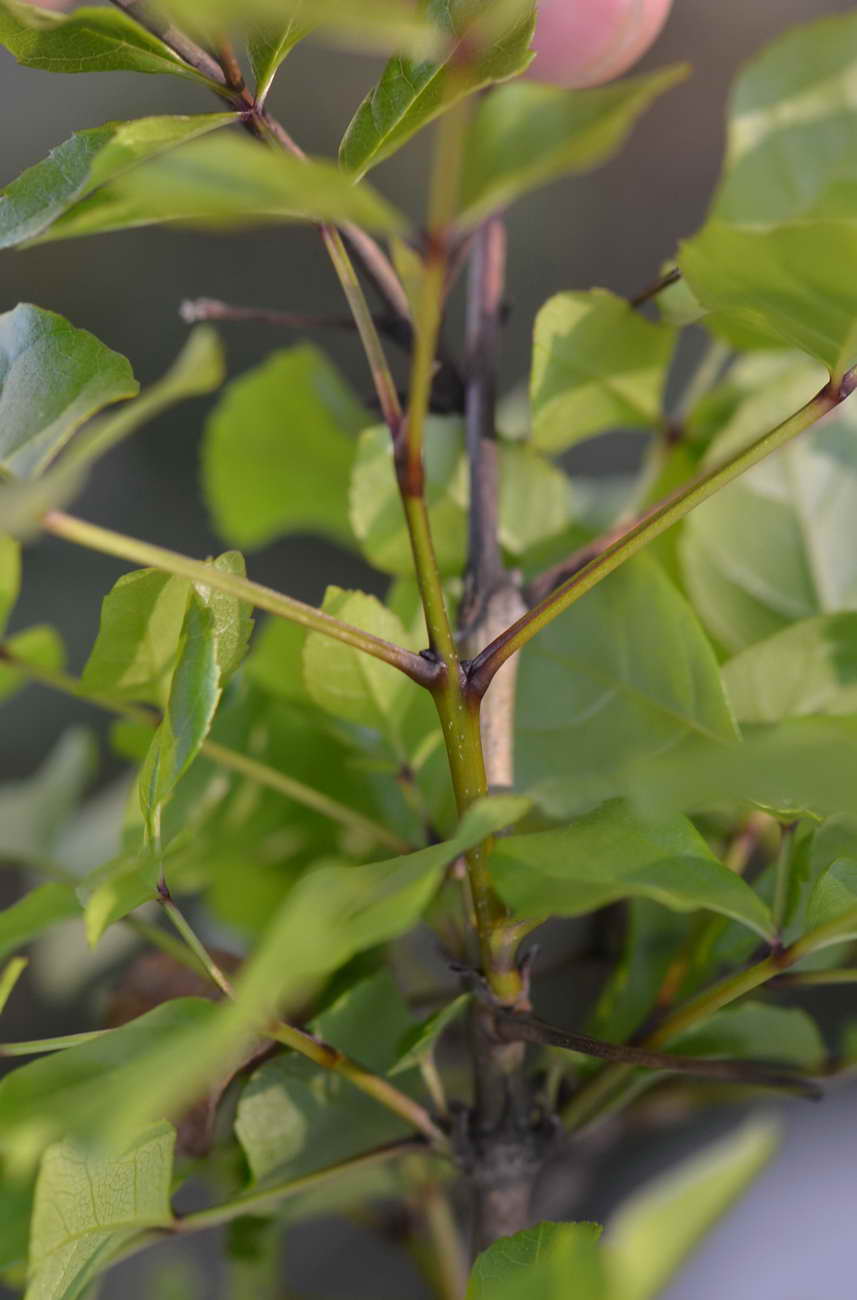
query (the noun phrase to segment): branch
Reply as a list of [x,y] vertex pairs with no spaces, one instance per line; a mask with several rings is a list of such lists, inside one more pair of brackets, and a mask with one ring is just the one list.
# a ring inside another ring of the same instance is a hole
[[[223,69],[212,55],[175,27],[159,19],[150,12],[144,0],[111,0],[117,6],[139,25],[162,41],[183,61],[213,83],[215,92],[232,100],[235,87],[230,87]],[[241,107],[248,107],[246,102]]]
[[549,1024],[535,1017],[500,1010],[496,1017],[497,1034],[506,1042],[523,1042],[556,1047],[599,1059],[652,1070],[664,1070],[731,1082],[792,1090],[809,1099],[818,1099],[822,1092],[815,1083],[786,1068],[779,1069],[747,1060],[717,1060],[666,1053],[626,1044],[616,1044],[593,1038],[585,1034],[567,1031]]
[[679,267],[674,267],[649,285],[629,301],[633,308],[638,309],[657,296],[667,288],[681,280],[683,275]]
[[467,327],[467,352],[466,441],[470,480],[469,553],[465,605],[462,621],[466,624],[479,617],[480,606],[504,576],[499,539],[499,478],[496,427],[497,373],[500,317],[505,280],[507,244],[505,226],[501,217],[495,215],[483,224],[476,237],[471,259]]
[[324,612],[255,582],[214,569],[211,565],[78,519],[59,511],[49,511],[40,522],[45,531],[81,546],[137,564],[170,573],[225,593],[256,607],[339,641],[391,665],[404,673],[417,683],[430,689],[438,677],[437,666],[421,656],[332,617]]
[[483,695],[501,666],[556,617],[654,539],[743,473],[810,427],[844,401],[857,384],[857,373],[850,371],[838,387],[827,386],[793,416],[720,465],[702,473],[657,504],[617,538],[592,544],[600,548],[595,556],[500,635],[471,662],[468,669],[470,689],[478,696]]
[[[274,791],[348,828],[369,836],[398,854],[413,852],[413,846],[401,839],[386,827],[354,809],[258,760],[206,738],[201,747],[201,754],[220,766]],[[150,709],[116,701],[107,696],[87,691],[79,680],[59,670],[47,669],[20,658],[4,644],[0,643],[0,663],[20,672],[34,682],[154,729],[160,722],[160,716]]]

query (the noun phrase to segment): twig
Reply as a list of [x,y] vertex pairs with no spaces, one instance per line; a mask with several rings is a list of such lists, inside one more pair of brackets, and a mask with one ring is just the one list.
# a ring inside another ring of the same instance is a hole
[[[353,332],[357,329],[352,314],[314,314],[290,312],[269,308],[232,305],[217,299],[204,298],[183,301],[179,309],[182,320],[188,324],[204,322],[258,322],[293,329],[333,328]],[[382,329],[386,318],[375,317],[376,325]]]
[[795,1072],[747,1060],[717,1060],[666,1053],[627,1044],[616,1044],[593,1038],[584,1034],[561,1029],[532,1016],[509,1013],[499,1010],[496,1016],[497,1034],[506,1041],[554,1046],[601,1060],[654,1070],[665,1070],[732,1082],[793,1090],[810,1099],[818,1099],[822,1092],[816,1084]]
[[221,591],[247,603],[314,631],[320,632],[397,668],[418,684],[431,688],[438,676],[437,666],[423,657],[334,618],[300,601],[257,583],[216,569],[206,563],[73,517],[53,509],[43,516],[41,525],[45,531],[78,545],[137,564],[173,574]]
[[619,537],[611,541],[587,564],[548,595],[486,647],[469,667],[470,687],[476,694],[484,694],[499,668],[556,617],[654,539],[721,489],[833,410],[852,392],[856,375],[850,371],[840,385],[829,384],[794,415],[726,461],[700,474],[653,507]]
[[[317,790],[258,760],[208,738],[201,745],[201,754],[220,766],[308,808],[349,829],[358,831],[399,854],[412,851],[413,847],[381,823]],[[155,728],[161,720],[159,714],[148,708],[114,700],[108,696],[88,691],[79,680],[60,670],[41,667],[19,657],[4,644],[0,642],[0,662],[20,672],[33,682],[86,702],[94,706],[117,714],[139,724]]]
[[223,69],[212,55],[174,26],[159,19],[151,13],[144,0],[111,0],[115,5],[146,30],[157,37],[186,63],[215,85],[215,90],[219,87],[230,92],[235,89],[229,83]]
[[638,309],[657,296],[667,288],[681,280],[682,274],[681,269],[676,266],[650,284],[629,301],[632,307]]

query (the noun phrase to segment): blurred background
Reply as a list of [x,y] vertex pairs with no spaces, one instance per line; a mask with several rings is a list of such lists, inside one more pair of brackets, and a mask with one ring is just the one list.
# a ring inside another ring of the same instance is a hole
[[[501,372],[511,385],[527,375],[533,315],[548,296],[561,289],[605,286],[629,296],[651,281],[680,238],[700,225],[719,170],[725,97],[739,63],[789,25],[853,8],[844,0],[677,0],[668,27],[643,67],[687,60],[694,76],[651,109],[620,158],[589,177],[558,183],[521,204],[510,216],[510,318]],[[208,295],[236,303],[317,312],[341,310],[339,289],[314,231],[288,229],[226,237],[149,229],[59,244],[0,256],[0,311],[26,300],[61,313],[129,357],[142,383],[159,375],[175,356],[187,331],[177,312],[182,299]],[[852,1227],[857,1206],[857,1135],[853,1091],[841,1090],[816,1110],[799,1103],[782,1109],[787,1135],[782,1155],[665,1294],[671,1300],[812,1300],[853,1294]],[[198,401],[167,415],[100,463],[75,511],[84,517],[201,557],[222,548],[210,529],[198,490],[198,446],[206,407]],[[208,111],[204,94],[174,78],[108,74],[79,77],[24,70],[0,49],[0,184],[5,184],[77,129],[149,114]],[[307,151],[332,156],[352,112],[379,72],[376,61],[306,44],[288,58],[272,96],[271,107]],[[124,566],[48,539],[27,549],[23,595],[12,627],[48,620],[58,626],[68,645],[71,671],[79,670],[97,631],[100,600]],[[411,1277],[389,1251],[380,1255],[359,1235],[318,1225],[295,1233],[289,1248],[295,1295],[336,1298],[417,1296]],[[31,688],[0,713],[0,780],[19,779],[32,771],[66,725],[101,725],[88,709]],[[251,575],[311,602],[318,602],[328,581],[371,588],[377,583],[355,558],[315,539],[292,538],[251,557]],[[603,1218],[618,1197],[707,1135],[691,1123],[673,1134],[650,1133],[611,1157],[590,1190],[583,1217]],[[419,219],[426,177],[426,141],[418,141],[375,173],[375,180],[398,205]],[[232,376],[294,338],[267,326],[224,325]],[[358,345],[348,335],[317,337],[361,393],[369,389]],[[156,1295],[146,1258],[111,1276],[104,1296]],[[9,1018],[8,1038],[71,1030],[67,1012],[44,1009],[36,1026]],[[629,455],[627,442],[600,443],[596,455]],[[593,469],[592,449],[582,449],[577,462]]]

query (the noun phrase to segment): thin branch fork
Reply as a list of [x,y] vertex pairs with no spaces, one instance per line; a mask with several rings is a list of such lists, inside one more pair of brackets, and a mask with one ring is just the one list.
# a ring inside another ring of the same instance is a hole
[[501,1008],[495,1011],[495,1026],[498,1037],[507,1042],[524,1042],[545,1046],[553,1046],[605,1061],[660,1071],[668,1071],[736,1083],[791,1090],[809,1099],[818,1099],[822,1094],[817,1084],[794,1071],[748,1060],[720,1060],[694,1057],[657,1051],[628,1044],[615,1044],[581,1033],[565,1030],[547,1023],[534,1016],[508,1012]]
[[345,623],[305,603],[250,580],[222,572],[207,564],[159,546],[134,539],[55,510],[44,515],[40,523],[45,531],[81,546],[137,564],[158,569],[223,592],[249,604],[307,628],[321,633],[396,667],[418,684],[431,690],[443,670],[433,660],[381,639],[361,629]]
[[848,372],[840,383],[830,383],[794,415],[725,462],[697,476],[655,505],[618,537],[608,543],[598,554],[490,643],[467,667],[469,689],[478,697],[484,694],[496,673],[508,659],[525,645],[545,626],[654,539],[728,484],[831,412],[854,391],[856,372]]

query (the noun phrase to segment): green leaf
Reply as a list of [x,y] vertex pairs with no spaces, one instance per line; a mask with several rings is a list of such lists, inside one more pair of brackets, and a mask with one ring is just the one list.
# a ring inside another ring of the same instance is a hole
[[228,132],[178,148],[121,176],[101,194],[100,202],[110,209],[103,216],[102,230],[174,221],[221,229],[293,220],[312,221],[353,222],[369,229],[387,232],[403,229],[404,219],[369,185],[357,185],[331,162],[324,160],[303,160]]
[[[499,535],[502,546],[514,556],[520,556],[532,547],[560,533],[568,526],[571,516],[572,488],[566,475],[530,445],[510,444],[499,447],[500,489],[499,512]],[[469,496],[469,491],[465,496],[465,506]]]
[[0,534],[0,636],[5,630],[8,618],[17,601],[21,583],[21,565],[20,546],[13,538]]
[[306,703],[308,697],[303,674],[303,656],[307,635],[306,628],[281,618],[267,617],[254,641],[252,650],[245,667],[246,675],[268,694],[281,699],[302,703]]
[[[396,753],[402,751],[401,730],[404,712],[410,702],[412,683],[394,667],[320,633],[311,633],[306,640],[303,658],[305,684],[309,694],[327,712],[353,723],[379,731],[387,737]],[[395,644],[405,644],[409,638],[397,617],[384,607],[376,597],[359,592],[328,587],[322,608],[327,613]]]
[[69,884],[49,883],[34,889],[17,902],[0,911],[0,960],[23,946],[57,923],[81,915],[81,909],[73,888]]
[[467,138],[463,174],[459,223],[473,225],[496,209],[503,208],[522,195],[562,175],[583,173],[603,164],[621,148],[635,122],[656,98],[686,78],[688,69],[678,66],[592,90],[565,90],[532,82],[518,81],[500,87],[481,100]]
[[492,856],[492,874],[503,898],[518,914],[540,919],[552,914],[570,916],[581,915],[627,897],[646,897],[680,912],[708,909],[735,919],[768,938],[773,930],[769,909],[740,877],[718,862],[691,823],[679,816],[657,822],[639,817],[625,802],[613,801],[560,829],[503,837]]
[[[818,879],[809,900],[807,915],[808,934],[805,940],[808,952],[816,952],[827,946],[857,937],[857,861],[847,858],[839,858]],[[813,931],[823,929],[824,933],[814,937]]]
[[103,600],[98,637],[83,672],[82,683],[88,693],[104,695],[117,700],[141,700],[162,705],[166,700],[179,649],[179,643],[190,590],[189,581],[146,568],[122,576]]
[[598,1243],[602,1228],[592,1223],[560,1223],[544,1222],[509,1237],[501,1238],[478,1256],[471,1275],[466,1300],[524,1300],[537,1296],[542,1300],[570,1300],[569,1283],[573,1278],[574,1300],[609,1300]]
[[0,1150],[24,1164],[37,1158],[46,1145],[62,1137],[103,1137],[117,1075],[121,1074],[124,1087],[161,1042],[169,1042],[177,1031],[209,1023],[217,1010],[213,1004],[203,999],[173,999],[120,1028],[108,1032],[91,1041],[40,1058],[6,1074],[0,1082]]
[[22,476],[38,474],[55,457],[81,425],[100,409],[121,399],[134,396],[139,388],[127,359],[109,349],[87,331],[76,329],[60,315],[26,304],[0,315],[0,468]]
[[806,619],[743,651],[724,666],[724,679],[728,695],[739,721],[755,723],[777,722],[783,718],[817,714],[857,714],[857,613],[840,613]]
[[712,1145],[647,1186],[627,1200],[610,1222],[604,1250],[610,1300],[653,1300],[712,1224],[731,1206],[771,1158],[777,1147],[777,1130],[769,1122],[756,1120],[725,1140]]
[[568,292],[556,295],[543,307],[536,318],[531,389],[534,441],[541,447],[554,453],[612,427],[657,428],[663,421],[663,395],[676,338],[675,328],[646,320],[624,300],[601,288],[585,292]]
[[185,77],[208,84],[206,79],[185,63],[160,40],[123,13],[101,8],[85,7],[68,16],[15,0],[0,0],[0,41],[23,66],[61,73],[128,70],[151,74],[164,73]]
[[[404,576],[412,574],[413,566],[406,525],[396,482],[390,434],[386,427],[379,426],[366,430],[359,439],[351,484],[350,505],[351,525],[368,560],[382,571]],[[466,549],[466,517],[461,504],[452,493],[461,462],[463,432],[460,419],[429,417],[426,433],[426,497],[439,567],[442,575],[460,572]]]
[[7,962],[0,974],[0,1014],[5,1008],[7,1003],[28,963],[26,958],[17,957]]
[[687,936],[689,920],[682,914],[675,914],[646,898],[635,898],[628,901],[625,941],[621,958],[603,988],[590,1021],[589,1030],[594,1036],[614,1042],[627,1042],[654,1008],[655,1002],[670,968]]
[[219,701],[222,688],[213,610],[194,589],[191,593],[183,621],[177,662],[172,680],[164,718],[156,732],[142,768],[139,781],[140,804],[147,823],[152,824],[160,806],[169,796],[196,756],[210,729]]
[[780,1007],[752,1001],[744,1001],[740,1006],[725,1008],[702,1024],[689,1030],[670,1042],[669,1051],[696,1057],[716,1058],[757,1059],[789,1065],[811,1072],[819,1071],[825,1058],[826,1049],[818,1028],[807,1012],[797,1008]]
[[410,52],[416,57],[427,56],[441,44],[441,35],[433,24],[407,0],[241,0],[240,5],[234,0],[158,0],[158,10],[202,35],[215,36],[226,27],[238,26],[252,36],[261,24],[279,24],[273,29],[279,32],[287,21],[298,22],[305,31],[315,31],[333,43],[360,50],[389,52],[393,50]]
[[265,363],[230,384],[208,422],[203,455],[203,471],[206,496],[218,530],[240,546],[259,547],[286,533],[304,531],[320,532],[346,544],[352,541],[346,518],[349,481],[355,449],[354,439],[369,420],[365,410],[322,353],[308,344],[273,354]]
[[312,1024],[312,1031],[379,1075],[390,1071],[397,1057],[400,1041],[413,1026],[413,1019],[391,970],[385,967],[368,977],[360,980],[324,1009]]
[[78,1300],[90,1284],[134,1238],[151,1228],[169,1228],[173,1222],[170,1199],[175,1129],[163,1121],[146,1129],[122,1152],[110,1158],[97,1158],[70,1141],[49,1147],[43,1158],[37,1184],[31,1236],[31,1278],[25,1300]]
[[[339,151],[343,167],[359,177],[403,146],[415,134],[465,96],[494,82],[502,81],[524,70],[531,58],[529,47],[534,25],[533,6],[526,0],[510,3],[504,30],[476,51],[467,62],[457,59],[452,50],[443,62],[417,62],[398,56],[389,62],[379,82],[360,105],[345,134]],[[483,0],[429,0],[428,13],[450,35],[462,37],[487,7]]]
[[748,727],[744,741],[716,745],[699,740],[687,745],[679,754],[650,758],[630,766],[625,775],[625,787],[647,814],[660,817],[674,811],[698,811],[724,804],[742,807],[755,804],[791,821],[806,814],[817,818],[853,810],[855,783],[857,779],[857,720],[852,717],[795,717],[771,726]]
[[[857,549],[848,539],[857,537],[857,407],[848,401],[827,419],[744,475],[694,512],[687,522],[683,545],[685,576],[692,598],[712,630],[730,649],[739,650],[798,620],[857,607]],[[733,435],[728,429],[729,443],[715,442],[711,455],[719,457],[734,448]]]
[[609,577],[546,628],[522,653],[518,685],[516,761],[521,788],[534,790],[540,802],[556,816],[566,816],[622,790],[621,770],[634,758],[644,760],[680,746],[693,735],[726,740],[735,737],[735,729],[712,650],[686,602],[650,559],[640,556]]
[[470,1002],[470,995],[461,995],[419,1024],[410,1026],[399,1042],[397,1059],[387,1072],[391,1076],[403,1073],[419,1065],[432,1056],[440,1038],[449,1025],[461,1015]]
[[294,16],[280,18],[279,24],[274,21],[263,22],[253,28],[248,40],[248,51],[255,82],[255,97],[258,104],[263,106],[280,66],[291,51],[312,29],[312,23],[306,20],[300,21]]
[[[112,1081],[110,1119],[104,1126],[104,1140],[122,1140],[145,1122],[175,1110],[201,1090],[273,1014],[285,1014],[297,1007],[320,982],[358,953],[388,942],[411,929],[434,895],[446,865],[458,855],[525,813],[530,802],[518,796],[484,797],[468,811],[452,839],[408,855],[362,866],[322,863],[296,882],[236,981],[234,1002],[218,1008],[214,1021],[173,1034],[134,1071],[119,1071]],[[180,1073],[173,1068],[176,1058],[185,1064]],[[0,1123],[3,1116],[0,1082]]]
[[[65,660],[64,647],[56,631],[48,625],[40,625],[25,630],[11,637],[6,638],[3,644],[6,650],[17,659],[34,667],[51,671],[62,668]],[[0,702],[29,683],[31,679],[26,668],[19,668],[5,664],[0,656]]]
[[826,364],[837,377],[857,355],[854,292],[841,267],[849,265],[857,244],[853,199],[857,134],[848,91],[857,61],[857,20],[845,14],[790,31],[744,68],[732,93],[725,171],[708,221],[699,234],[682,246],[680,262],[693,290],[706,307],[804,350]]
[[78,132],[5,188],[0,195],[0,248],[100,232],[100,215],[104,210],[97,191],[118,177],[149,159],[234,121],[234,114],[213,114],[193,117],[153,117],[127,122],[118,122]]
[[[390,435],[386,426],[367,429],[359,439],[351,483],[350,504],[351,525],[369,562],[383,571],[400,576],[413,575],[413,560],[394,470]],[[515,557],[565,529],[571,516],[571,489],[566,475],[532,446],[502,444],[499,449],[500,493],[500,543]],[[466,560],[469,487],[462,421],[457,417],[429,417],[426,435],[426,495],[438,564],[442,575],[459,575]]]
[[[254,626],[251,606],[226,593],[196,583],[195,590],[212,614],[212,633],[220,683],[222,687],[237,670],[247,653]],[[211,566],[216,570],[246,579],[246,563],[242,554],[232,550],[214,559]]]
[[49,510],[66,505],[85,484],[88,467],[146,423],[178,401],[208,393],[220,385],[223,375],[223,351],[216,333],[208,327],[200,326],[193,330],[174,364],[162,379],[145,390],[137,400],[123,404],[116,412],[93,421],[74,441],[58,461],[39,478],[13,482],[0,486],[0,525],[16,535],[26,538],[37,529],[42,516]]

